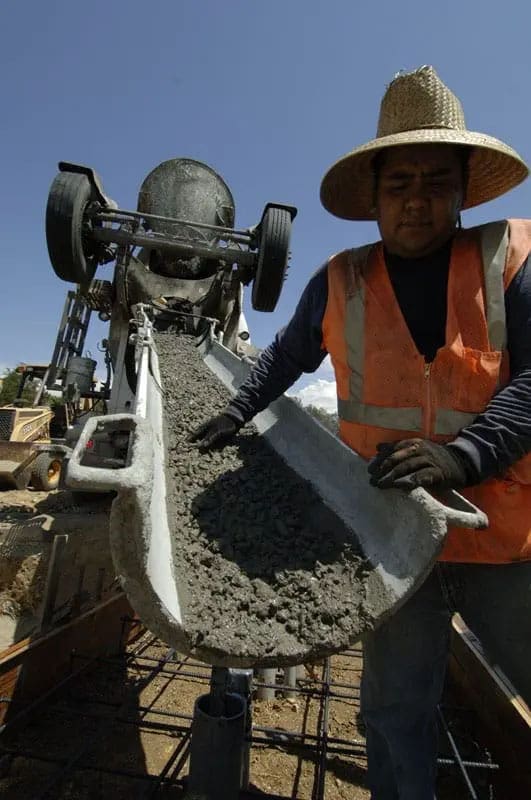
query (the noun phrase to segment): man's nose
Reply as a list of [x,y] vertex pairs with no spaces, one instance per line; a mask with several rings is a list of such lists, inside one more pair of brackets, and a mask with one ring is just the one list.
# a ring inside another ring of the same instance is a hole
[[407,208],[413,209],[425,207],[429,200],[427,189],[421,182],[415,182],[409,187],[405,197],[405,204]]

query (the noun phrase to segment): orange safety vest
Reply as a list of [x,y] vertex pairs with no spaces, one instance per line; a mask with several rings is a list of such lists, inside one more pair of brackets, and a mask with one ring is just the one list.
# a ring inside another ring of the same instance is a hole
[[[323,321],[323,346],[330,354],[336,377],[341,440],[368,460],[375,455],[377,443],[419,437],[443,443],[452,440],[484,410],[496,391],[509,381],[509,369],[506,336],[504,292],[531,252],[531,220],[509,220],[458,231],[453,239],[448,283],[446,339],[432,363],[427,363],[416,347],[400,309],[386,269],[382,242],[342,252],[330,259],[328,266],[328,300]],[[531,559],[531,454],[526,454],[499,479],[490,479],[461,492],[489,516],[489,527],[482,531],[450,527],[441,560],[457,562],[500,563]]]

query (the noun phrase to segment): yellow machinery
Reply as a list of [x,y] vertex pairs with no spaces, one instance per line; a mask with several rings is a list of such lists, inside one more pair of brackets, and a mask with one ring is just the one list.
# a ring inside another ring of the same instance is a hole
[[[21,365],[17,370],[21,376],[17,394],[13,404],[0,407],[0,488],[25,488],[30,484],[37,490],[46,491],[57,488],[61,474],[62,458],[61,448],[53,444],[50,435],[50,427],[55,418],[54,410],[46,404],[40,406],[48,365]],[[22,394],[27,382],[35,379],[41,380],[40,387],[36,393],[33,406],[23,406]]]

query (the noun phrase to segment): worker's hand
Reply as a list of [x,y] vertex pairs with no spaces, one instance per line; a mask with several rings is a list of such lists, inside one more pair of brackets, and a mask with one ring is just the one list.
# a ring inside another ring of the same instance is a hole
[[442,489],[461,488],[467,484],[467,473],[465,465],[466,456],[455,449],[426,440],[415,438],[392,443],[382,443],[377,446],[377,454],[368,465],[371,485],[381,488],[399,488],[409,490],[419,486],[427,488]]
[[225,446],[241,427],[241,424],[228,415],[222,413],[204,422],[189,435],[188,441],[196,444],[201,453],[214,448],[220,449]]

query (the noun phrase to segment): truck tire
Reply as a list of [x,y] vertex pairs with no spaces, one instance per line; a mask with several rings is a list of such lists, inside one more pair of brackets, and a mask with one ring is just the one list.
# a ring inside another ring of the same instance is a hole
[[57,456],[51,456],[46,453],[41,453],[35,460],[34,464],[32,465],[30,482],[34,489],[40,491],[50,491],[58,487],[62,468],[62,459]]
[[95,193],[88,177],[82,173],[59,172],[53,181],[49,192],[46,213],[46,237],[50,261],[57,276],[64,281],[86,285],[93,279],[98,263],[95,254],[95,243],[90,242],[88,225],[84,218],[84,214],[89,204],[96,199]]
[[279,298],[287,269],[291,228],[291,215],[287,210],[270,206],[265,212],[261,225],[261,232],[256,271],[252,288],[252,305],[255,310],[270,312],[274,310]]

